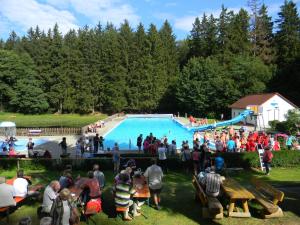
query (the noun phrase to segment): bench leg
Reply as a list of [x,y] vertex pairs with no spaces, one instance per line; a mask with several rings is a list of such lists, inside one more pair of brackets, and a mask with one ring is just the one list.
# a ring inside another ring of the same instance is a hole
[[215,214],[211,213],[207,207],[202,207],[202,216],[203,218],[218,219],[222,219],[223,217],[223,209],[219,214]]
[[231,215],[234,209],[235,204],[235,200],[232,200],[231,198],[228,210],[228,216],[232,216]]
[[248,203],[247,200],[242,200],[242,203],[243,209],[245,213],[249,213]]
[[281,208],[279,206],[278,209],[275,213],[269,214],[265,214],[264,217],[266,219],[272,218],[283,217],[283,212]]
[[6,218],[7,222],[7,224],[9,224],[9,220],[10,208],[8,208],[5,213]]

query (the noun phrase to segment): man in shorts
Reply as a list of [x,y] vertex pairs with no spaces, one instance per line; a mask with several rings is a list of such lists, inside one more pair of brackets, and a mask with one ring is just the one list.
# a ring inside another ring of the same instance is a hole
[[161,208],[159,204],[160,204],[161,198],[160,200],[160,195],[162,188],[162,184],[163,172],[161,168],[157,164],[157,160],[153,158],[151,161],[152,161],[152,165],[146,169],[145,173],[144,174],[148,181],[149,188],[155,204],[155,208],[158,210]]

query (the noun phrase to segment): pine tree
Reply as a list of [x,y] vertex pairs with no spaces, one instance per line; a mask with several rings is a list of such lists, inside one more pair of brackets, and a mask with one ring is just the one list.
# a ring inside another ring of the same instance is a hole
[[9,50],[16,50],[18,49],[18,45],[20,41],[20,39],[17,35],[15,31],[12,31],[9,36],[5,44],[4,49]]
[[173,108],[175,103],[174,101],[173,94],[174,90],[173,88],[175,84],[179,74],[178,60],[178,56],[176,46],[176,38],[174,34],[171,26],[169,22],[166,20],[161,28],[160,27],[159,33],[162,44],[162,54],[164,70],[166,71],[166,75],[165,82],[167,86],[166,85],[166,90],[164,96],[161,97],[159,109],[163,111],[169,111]]
[[189,49],[188,39],[183,39],[185,40],[181,40],[177,41],[176,45],[178,58],[179,66],[181,70],[183,67],[187,62],[188,61]]
[[234,54],[246,54],[244,55],[250,54],[250,49],[251,43],[250,44],[249,23],[249,16],[246,10],[242,9],[235,15],[234,16],[230,24],[229,42],[230,46],[229,50]]
[[129,86],[128,105],[128,110],[135,112],[140,112],[148,109],[147,103],[149,98],[151,100],[151,95],[149,91],[149,85],[151,85],[151,77],[149,77],[149,71],[147,71],[147,65],[151,63],[150,50],[150,44],[147,39],[147,36],[143,24],[140,23],[137,28],[137,30],[134,34],[133,40],[134,44],[135,50],[132,60],[132,65],[130,74],[130,78],[127,84]]
[[296,5],[293,1],[289,1],[285,0],[284,5],[280,7],[282,8],[278,15],[279,19],[275,21],[278,25],[278,29],[275,36],[276,41],[277,55],[277,61],[280,66],[284,66],[284,65],[294,61],[299,54],[300,46],[300,21]]
[[119,35],[115,27],[111,24],[107,24],[107,25],[104,31],[103,38],[103,63],[104,67],[102,71],[104,76],[105,88],[104,93],[105,97],[104,104],[104,109],[108,112],[112,113],[113,112],[119,112],[123,110],[127,107],[127,99],[124,93],[127,93],[126,86],[126,69],[122,66],[121,61],[121,56],[119,40]]
[[258,25],[258,13],[260,6],[261,8],[261,4],[260,0],[248,0],[248,5],[250,9],[251,13],[250,14],[250,34],[252,46],[252,50],[255,57],[257,54],[257,43],[258,29],[257,31]]
[[263,60],[265,64],[270,65],[274,60],[274,54],[275,54],[273,46],[273,25],[272,18],[268,16],[267,8],[265,4],[261,4],[261,0],[249,0],[248,3],[252,12],[251,17],[250,32],[252,48],[252,52],[254,56],[258,56]]
[[4,49],[5,43],[3,39],[0,39],[0,49]]
[[287,97],[297,104],[299,104],[300,94],[298,85],[300,81],[299,65],[300,53],[300,19],[297,10],[296,4],[291,1],[285,1],[281,8],[279,15],[279,19],[275,21],[278,25],[278,29],[275,35],[275,44],[277,52],[277,61],[278,71],[276,76],[273,81],[272,85],[272,89],[286,94]]
[[261,58],[264,63],[268,65],[269,65],[274,62],[275,54],[273,36],[273,25],[272,18],[268,16],[267,9],[267,7],[263,4],[258,13],[259,13],[257,19],[257,25],[256,46],[257,46],[255,50],[256,50],[255,56],[256,55]]
[[214,15],[210,15],[210,16],[207,23],[205,42],[206,42],[205,46],[207,47],[205,55],[207,56],[211,56],[216,54],[217,52],[217,30],[216,19],[212,16]]
[[189,54],[189,58],[202,56],[201,55],[202,53],[202,45],[203,47],[202,38],[202,32],[200,19],[197,16],[193,24],[193,27],[188,38],[188,41],[190,50]]
[[45,77],[48,79],[46,84],[47,88],[47,94],[48,100],[53,111],[63,113],[64,109],[64,100],[67,99],[68,92],[71,82],[69,78],[65,74],[63,71],[63,57],[64,59],[63,50],[63,38],[60,32],[57,24],[55,24],[52,33],[49,29],[48,36],[50,40],[49,51],[49,55],[50,67],[48,71],[46,71]]
[[222,7],[218,22],[218,35],[217,39],[218,53],[220,60],[223,64],[227,63],[228,59],[232,54],[230,50],[230,31],[231,33],[230,26],[231,22],[232,24],[233,16],[233,11],[227,11],[227,8],[223,7],[225,6],[223,4]]
[[157,110],[160,102],[159,102],[161,98],[165,94],[168,84],[166,83],[167,79],[167,72],[164,67],[163,48],[163,44],[159,34],[155,25],[154,24],[150,24],[150,26],[148,30],[148,38],[150,45],[151,64],[149,66],[152,85],[149,91],[151,92],[152,96],[151,103],[152,103],[150,108],[152,112],[153,111]]

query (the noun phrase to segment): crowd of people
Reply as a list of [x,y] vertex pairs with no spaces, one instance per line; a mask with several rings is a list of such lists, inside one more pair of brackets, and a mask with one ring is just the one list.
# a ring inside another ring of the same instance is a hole
[[89,136],[87,130],[84,135],[77,140],[76,145],[76,158],[84,157],[84,153],[86,152],[91,153],[97,153],[100,151],[104,151],[104,140],[103,136],[99,136],[99,135],[97,132],[95,136],[91,137]]
[[[228,130],[224,130],[219,132],[215,131],[214,133],[204,132],[203,136],[204,142],[210,143],[211,142],[215,142],[215,151],[226,152],[253,152],[259,149],[263,149],[266,147],[270,147],[271,150],[276,151],[280,151],[281,149],[280,143],[277,136],[275,135],[268,134],[264,132],[259,131],[255,131],[246,132],[245,127],[241,127],[237,133],[231,126]],[[292,144],[295,139],[290,135],[285,138],[286,143],[285,143],[289,150],[291,148]],[[195,132],[194,137],[194,142],[197,138],[199,140],[200,136],[201,136],[199,132]]]
[[0,151],[0,155],[5,156],[7,156],[12,157],[17,155],[18,154],[15,150],[15,143],[17,140],[16,138],[12,136],[10,137],[7,136],[1,144],[1,150],[3,151]]
[[176,145],[176,141],[172,139],[171,143],[168,142],[168,138],[165,136],[164,136],[160,139],[154,136],[153,133],[151,133],[144,139],[143,140],[143,135],[141,134],[138,136],[137,141],[137,145],[139,152],[143,149],[144,153],[153,155],[157,155],[159,149],[163,147],[166,151],[167,154],[171,155],[175,155],[176,153],[177,146]]
[[[99,165],[95,164],[93,167],[93,171],[89,171],[85,178],[78,175],[75,179],[71,165],[67,165],[61,176],[56,180],[52,180],[45,188],[43,194],[43,200],[41,206],[37,211],[42,225],[62,225],[79,224],[79,211],[85,212],[93,210],[94,214],[100,212],[102,208],[102,192],[105,186],[105,174],[99,169]],[[126,164],[122,165],[122,169],[116,173],[112,189],[116,209],[122,208],[123,219],[128,221],[142,214],[142,205],[149,199],[145,197],[135,197],[135,193],[140,189],[143,189],[143,185],[148,185],[150,192],[153,197],[154,208],[158,210],[161,208],[160,203],[161,200],[160,195],[162,188],[163,171],[157,164],[156,158],[152,158],[151,164],[144,173],[137,168],[134,159],[128,160]],[[30,191],[29,186],[31,182],[29,178],[24,176],[23,170],[17,171],[17,178],[14,180],[13,185],[7,184],[4,177],[0,177],[0,207],[16,206],[15,197],[18,196],[25,198],[40,195],[40,192],[34,191]],[[19,224],[31,224],[26,222],[30,222],[30,218],[24,218]],[[79,197],[75,195],[79,193]]]

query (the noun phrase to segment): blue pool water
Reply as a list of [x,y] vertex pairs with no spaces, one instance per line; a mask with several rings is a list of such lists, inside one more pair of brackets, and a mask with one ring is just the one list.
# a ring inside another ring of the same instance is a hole
[[180,124],[171,118],[132,118],[128,118],[123,121],[116,127],[104,136],[104,145],[105,149],[110,148],[111,150],[115,142],[118,143],[121,150],[137,150],[136,142],[137,138],[140,134],[143,134],[143,140],[152,132],[155,137],[159,139],[163,138],[165,135],[168,139],[169,144],[172,140],[176,140],[177,148],[181,148],[182,141],[188,140],[190,147],[192,147],[193,132],[188,130]]
[[[18,151],[22,151],[27,150],[27,147],[26,146],[28,142],[28,139],[18,139],[15,143],[15,150]],[[35,147],[39,145],[46,144],[44,143],[49,142],[49,140],[44,138],[39,138],[37,139],[33,138],[33,141],[35,145],[34,145]],[[2,148],[4,143],[2,142],[4,141],[0,141],[0,150],[2,153]],[[7,144],[7,148],[8,150],[8,146]]]

